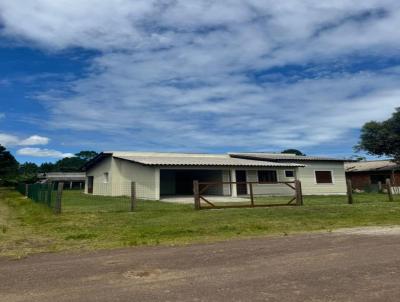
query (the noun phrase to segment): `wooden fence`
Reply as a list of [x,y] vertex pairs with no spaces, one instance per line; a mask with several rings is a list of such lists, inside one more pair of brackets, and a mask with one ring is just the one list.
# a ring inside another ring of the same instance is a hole
[[[289,182],[201,182],[194,180],[193,182],[194,206],[196,210],[207,209],[239,208],[250,207],[262,207],[285,206],[299,206],[303,205],[303,196],[301,186],[301,182],[297,180]],[[282,203],[256,203],[253,187],[255,185],[264,185],[262,184],[275,185],[283,184],[293,190],[293,196],[286,196],[291,199],[286,202]],[[245,196],[249,198],[249,202],[238,202],[234,201],[234,197],[228,196],[221,196],[228,198],[226,199],[232,198],[232,202],[229,201],[217,203],[210,201],[210,198],[206,198],[204,194],[210,187],[223,186],[228,184],[232,193],[232,186],[243,185],[249,186],[249,193]],[[236,203],[238,204],[231,204]]]

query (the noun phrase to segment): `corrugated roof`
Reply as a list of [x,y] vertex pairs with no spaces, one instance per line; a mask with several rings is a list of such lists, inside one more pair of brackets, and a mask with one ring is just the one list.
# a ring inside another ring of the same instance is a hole
[[259,167],[299,167],[305,165],[290,163],[280,163],[243,159],[233,158],[228,155],[197,154],[174,153],[169,153],[165,154],[161,153],[137,153],[137,154],[125,152],[116,152],[112,154],[114,157],[146,165],[157,166],[236,166]]
[[329,157],[317,156],[301,156],[293,154],[270,153],[256,152],[250,152],[248,153],[229,153],[232,157],[241,158],[271,160],[279,160],[307,161],[346,161],[348,160]]
[[86,176],[86,172],[49,172],[45,173],[38,173],[38,178],[42,179],[57,180],[77,181],[81,181],[85,180]]
[[374,161],[362,161],[349,163],[345,163],[345,168],[346,172],[358,172],[379,171],[388,171],[400,169],[399,165],[389,160],[378,160]]

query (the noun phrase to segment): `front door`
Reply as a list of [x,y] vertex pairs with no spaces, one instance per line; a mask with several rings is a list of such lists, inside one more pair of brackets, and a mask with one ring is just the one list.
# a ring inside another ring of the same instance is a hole
[[93,187],[94,177],[92,176],[88,176],[87,192],[90,194],[93,194]]
[[[236,182],[245,182],[247,181],[246,172],[245,170],[236,170]],[[246,195],[247,193],[247,184],[245,183],[238,183],[237,186],[237,194],[240,195]]]

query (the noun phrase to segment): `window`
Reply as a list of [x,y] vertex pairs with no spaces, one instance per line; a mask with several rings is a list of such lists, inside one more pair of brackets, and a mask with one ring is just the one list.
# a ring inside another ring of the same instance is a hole
[[292,170],[285,170],[285,177],[288,178],[293,178],[295,175],[294,171]]
[[106,172],[104,174],[104,183],[108,183],[109,181],[109,174],[110,173]]
[[259,171],[258,172],[258,181],[261,182],[277,182],[277,174],[275,170],[261,170]]
[[319,184],[331,184],[333,183],[332,172],[330,171],[315,171],[315,175],[316,183]]

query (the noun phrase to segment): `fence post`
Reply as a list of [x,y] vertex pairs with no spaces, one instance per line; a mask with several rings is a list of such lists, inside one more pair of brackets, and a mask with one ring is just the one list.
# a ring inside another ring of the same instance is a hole
[[391,181],[390,179],[386,179],[387,192],[388,192],[389,201],[392,202],[393,200],[392,190]]
[[303,199],[301,186],[301,182],[299,180],[295,180],[296,199],[296,205],[299,206],[303,205]]
[[382,183],[380,180],[378,183],[378,192],[381,193],[382,193],[383,189],[382,191]]
[[255,207],[254,206],[254,200],[253,187],[251,181],[249,184],[250,198],[251,202],[251,206]]
[[350,179],[348,179],[346,180],[347,188],[347,192],[348,204],[353,204],[352,183]]
[[28,197],[29,187],[29,185],[27,184],[25,184],[25,196]]
[[194,180],[193,183],[194,202],[194,208],[197,210],[201,209],[200,208],[200,203],[199,186],[199,182],[196,180]]
[[47,199],[48,206],[51,207],[52,191],[52,182],[49,182],[48,184]]
[[56,214],[60,214],[62,209],[62,193],[64,185],[64,183],[63,182],[59,182],[58,185],[56,199],[54,209],[54,213]]
[[131,182],[131,198],[130,211],[134,211],[136,207],[136,186],[135,182]]

